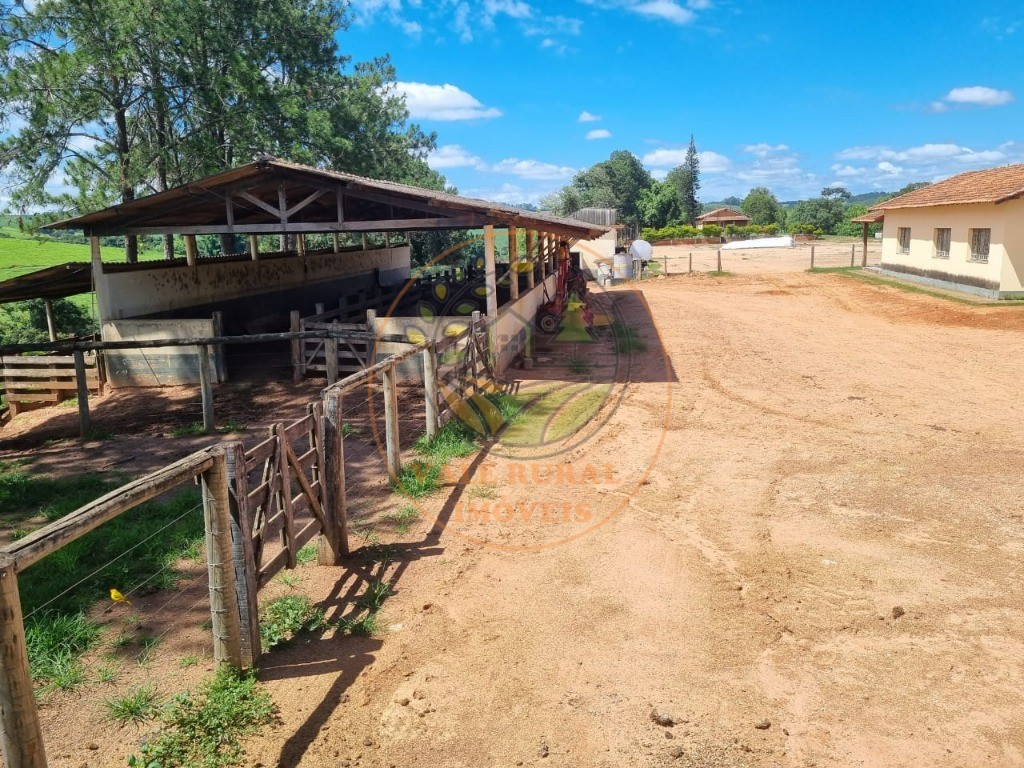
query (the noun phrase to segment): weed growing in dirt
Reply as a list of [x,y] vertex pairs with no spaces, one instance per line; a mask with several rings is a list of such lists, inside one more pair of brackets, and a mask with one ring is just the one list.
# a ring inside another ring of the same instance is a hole
[[296,562],[299,564],[310,564],[316,562],[318,557],[318,548],[316,543],[308,543],[299,550],[296,555]]
[[102,632],[101,628],[81,613],[65,614],[46,612],[27,623],[25,628],[26,642],[33,677],[38,680],[47,681],[49,686],[66,690],[84,681],[84,672],[78,660],[83,652],[94,645]]
[[123,696],[107,699],[103,702],[107,719],[117,723],[122,726],[129,724],[139,725],[156,717],[159,710],[159,700],[155,687],[151,684],[147,684],[131,691]]
[[514,424],[520,421],[523,416],[523,411],[527,404],[525,400],[514,395],[503,393],[492,394],[487,396],[490,401],[498,408],[506,425]]
[[122,480],[121,476],[90,473],[67,478],[55,478],[43,475],[30,475],[24,471],[22,463],[15,461],[0,461],[0,509],[4,510],[4,518],[19,520],[40,515],[48,521],[55,520],[102,495],[117,486]]
[[268,650],[286,643],[298,634],[317,631],[327,627],[323,610],[313,605],[309,598],[303,595],[289,595],[271,600],[265,605],[260,618],[260,633],[263,650]]
[[118,676],[121,670],[120,665],[113,662],[98,667],[96,671],[96,681],[100,683],[112,683]]
[[443,427],[431,441],[423,434],[414,445],[414,450],[426,459],[434,463],[442,465],[453,459],[467,456],[477,451],[479,447],[477,443],[475,434],[467,427],[459,421],[451,420]]
[[182,657],[178,663],[180,668],[184,669],[196,666],[201,662],[201,657],[195,654],[191,654]]
[[586,374],[590,372],[592,367],[591,362],[586,358],[578,355],[570,358],[568,365],[570,371],[576,374]]
[[350,619],[341,621],[341,627],[346,631],[352,635],[361,636],[369,636],[380,630],[376,613],[371,613],[358,619]]
[[363,595],[360,596],[356,603],[358,607],[362,608],[374,613],[380,608],[383,603],[391,594],[391,588],[389,584],[381,581],[375,581],[370,583]]
[[356,427],[345,421],[342,425],[342,434],[344,438],[353,437],[360,437],[363,433],[363,429]]
[[442,465],[421,461],[414,461],[402,467],[397,480],[393,482],[393,489],[397,492],[410,498],[417,499],[425,497],[434,493],[439,490]]
[[472,484],[469,488],[468,493],[471,498],[494,499],[498,497],[498,492],[496,484]]
[[394,522],[398,533],[403,534],[407,533],[411,529],[413,522],[419,518],[419,512],[416,507],[410,504],[405,504],[397,510],[389,515],[389,519]]
[[295,588],[303,582],[303,577],[300,575],[291,571],[283,571],[273,578],[275,579],[273,580],[290,588]]
[[142,649],[137,657],[137,662],[140,666],[144,666],[151,661],[156,649],[160,644],[162,637],[143,636],[138,639]]
[[61,656],[51,662],[51,673],[44,690],[74,691],[88,681],[86,671],[79,658],[69,654]]
[[201,422],[190,423],[192,424],[177,425],[171,429],[171,437],[185,437],[202,435],[206,434],[206,430],[204,426]]
[[115,434],[112,429],[100,427],[93,427],[88,432],[85,439],[92,440],[108,440],[113,438]]
[[239,739],[274,721],[275,708],[269,696],[258,684],[253,675],[243,675],[223,667],[196,691],[177,696],[161,718],[162,730],[156,737],[143,745],[139,756],[133,755],[127,760],[130,768],[217,768],[238,764],[244,755]]
[[637,331],[632,327],[620,322],[614,322],[612,328],[613,336],[615,344],[615,349],[617,353],[641,352],[646,350],[646,344]]
[[229,418],[222,426],[217,429],[217,433],[224,434],[239,433],[247,431],[247,425],[235,418]]

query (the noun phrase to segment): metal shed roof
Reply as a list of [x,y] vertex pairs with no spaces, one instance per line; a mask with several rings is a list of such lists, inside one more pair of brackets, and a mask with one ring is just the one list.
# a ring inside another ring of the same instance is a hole
[[92,291],[92,268],[89,262],[70,262],[60,265],[52,266],[0,282],[0,304],[35,299],[58,299]]
[[571,239],[590,239],[606,233],[608,227],[427,189],[296,164],[266,156],[254,162],[170,190],[50,225],[60,229],[82,229],[89,235],[201,234],[337,232],[372,232],[478,228],[485,225],[514,226],[544,231]]

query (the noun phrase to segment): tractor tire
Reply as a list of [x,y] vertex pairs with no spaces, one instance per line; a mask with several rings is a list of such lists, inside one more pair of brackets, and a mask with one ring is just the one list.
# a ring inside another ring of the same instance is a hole
[[557,332],[560,322],[560,317],[554,313],[548,312],[542,312],[538,317],[537,324],[541,331],[551,334]]

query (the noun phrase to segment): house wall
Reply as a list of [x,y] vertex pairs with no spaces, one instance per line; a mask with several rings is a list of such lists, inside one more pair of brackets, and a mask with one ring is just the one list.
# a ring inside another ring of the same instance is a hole
[[406,281],[410,275],[410,251],[407,245],[397,247],[337,253],[312,253],[305,256],[274,256],[255,261],[248,259],[202,262],[193,267],[177,263],[166,265],[161,262],[124,269],[106,265],[94,270],[101,319],[105,321],[144,317],[175,318],[204,316],[218,310],[224,312],[225,330],[228,334],[245,333],[254,323],[261,330],[280,330],[279,323],[260,322],[267,318],[283,318],[286,330],[288,311],[295,309],[311,315],[317,302],[334,305],[341,294],[372,287],[379,276],[380,284],[386,286]]
[[[930,281],[989,296],[997,296],[1022,290],[1022,278],[1024,274],[1024,201],[1017,200],[1001,204],[976,204],[886,211],[883,230],[881,266],[883,270],[898,275]],[[970,261],[969,230],[974,228],[991,228],[990,255],[987,263]],[[950,258],[936,258],[934,244],[934,229],[951,228]],[[898,253],[898,230],[901,226],[912,229],[909,253]]]

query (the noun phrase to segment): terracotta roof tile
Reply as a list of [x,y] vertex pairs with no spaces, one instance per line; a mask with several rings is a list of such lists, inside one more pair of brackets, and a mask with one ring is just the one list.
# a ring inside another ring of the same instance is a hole
[[719,220],[745,220],[749,222],[750,218],[741,212],[730,208],[719,208],[697,217],[697,220],[705,222]]
[[1004,202],[1024,195],[1024,163],[982,170],[966,172],[872,206],[871,211],[882,211],[892,209],[940,206],[948,205]]

